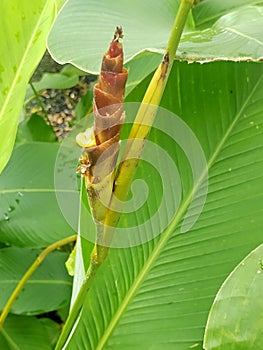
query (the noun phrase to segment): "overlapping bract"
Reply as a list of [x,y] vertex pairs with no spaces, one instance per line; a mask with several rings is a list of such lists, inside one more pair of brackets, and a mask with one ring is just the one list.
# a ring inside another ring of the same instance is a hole
[[121,27],[117,27],[114,37],[107,52],[104,54],[98,83],[94,87],[94,101],[93,105],[94,117],[94,124],[93,128],[86,130],[86,132],[77,136],[77,143],[84,148],[85,154],[81,157],[79,171],[85,178],[91,208],[93,212],[94,219],[98,222],[102,223],[105,212],[105,207],[109,203],[112,192],[113,180],[114,172],[120,147],[119,141],[121,128],[125,118],[125,114],[123,108],[123,101],[128,72],[123,66],[123,54],[122,43],[118,40],[123,37]]

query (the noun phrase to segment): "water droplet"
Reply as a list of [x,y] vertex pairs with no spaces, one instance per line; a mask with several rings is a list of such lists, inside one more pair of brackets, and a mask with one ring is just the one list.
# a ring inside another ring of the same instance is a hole
[[230,173],[232,170],[231,166],[228,170]]
[[8,94],[9,88],[10,87],[5,87],[2,91],[3,96],[6,96]]
[[8,212],[13,212],[15,209],[15,207],[11,205],[10,205],[8,209]]
[[254,125],[254,121],[252,121],[251,120],[250,125]]
[[21,197],[25,196],[24,195],[22,192],[18,192],[18,196]]
[[256,129],[259,129],[259,126],[257,124]]
[[257,270],[257,274],[261,274],[262,271],[261,270]]
[[15,201],[18,205],[20,201],[19,199],[15,199]]
[[38,30],[33,41],[33,44],[37,43],[36,42],[39,38],[42,33],[42,30]]
[[9,219],[9,217],[7,213],[5,213],[3,214],[4,220],[8,221]]
[[14,35],[18,43],[19,41],[20,43],[20,32],[16,32]]

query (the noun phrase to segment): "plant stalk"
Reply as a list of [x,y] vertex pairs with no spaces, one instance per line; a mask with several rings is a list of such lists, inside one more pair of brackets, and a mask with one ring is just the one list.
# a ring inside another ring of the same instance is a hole
[[24,287],[28,280],[34,272],[44,260],[47,256],[48,254],[62,246],[70,243],[75,241],[77,239],[77,235],[75,234],[52,244],[42,251],[27,271],[19,282],[15,289],[8,300],[4,308],[0,317],[0,327],[3,327],[4,322],[10,311],[13,304],[17,297]]
[[[127,144],[124,150],[123,156],[115,178],[114,196],[112,196],[110,204],[105,216],[104,225],[103,240],[108,247],[114,233],[112,227],[116,227],[118,223],[121,213],[121,208],[119,208],[119,201],[124,202],[127,196],[136,171],[141,153],[142,153],[145,141],[150,131],[167,82],[172,67],[175,54],[179,44],[180,40],[187,18],[189,12],[193,4],[194,0],[182,0],[179,8],[177,14],[163,59],[156,71],[147,89],[136,117],[129,136]],[[97,245],[97,253],[99,257],[105,255],[105,251],[106,247],[102,245]]]
[[49,124],[49,122],[48,115],[43,103],[42,102],[37,91],[36,90],[33,83],[31,82],[29,82],[29,84],[33,91],[36,99],[40,108],[41,108],[42,112],[44,115],[44,117],[47,123]]
[[113,210],[117,205],[114,201],[114,197],[124,202],[129,191],[139,160],[144,145],[144,141],[147,137],[149,133],[166,85],[172,66],[175,54],[178,47],[188,14],[193,4],[194,0],[182,0],[180,4],[163,59],[156,71],[148,87],[132,128],[129,137],[131,141],[125,149],[124,154],[115,179],[114,192],[114,196],[111,197],[111,201],[104,220],[103,236],[100,240],[101,244],[96,244],[91,255],[91,262],[86,274],[84,281],[77,298],[73,306],[68,319],[65,325],[56,347],[55,350],[61,350],[70,336],[71,331],[80,313],[88,291],[90,288],[99,267],[107,259],[110,243],[113,237],[114,232],[113,228],[117,226],[121,211],[118,206],[118,211]]
[[101,264],[98,264],[96,260],[91,260],[91,262],[85,276],[85,278],[80,289],[76,299],[71,310],[63,329],[59,339],[56,345],[55,350],[59,350],[63,348],[77,319],[80,314],[81,310],[87,294],[89,290],[96,275],[97,271]]

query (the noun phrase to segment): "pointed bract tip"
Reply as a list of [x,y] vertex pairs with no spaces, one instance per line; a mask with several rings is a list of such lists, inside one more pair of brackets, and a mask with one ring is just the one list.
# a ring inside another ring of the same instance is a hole
[[122,39],[124,35],[123,33],[122,26],[117,26],[115,31],[113,41],[117,41],[118,43],[119,39]]

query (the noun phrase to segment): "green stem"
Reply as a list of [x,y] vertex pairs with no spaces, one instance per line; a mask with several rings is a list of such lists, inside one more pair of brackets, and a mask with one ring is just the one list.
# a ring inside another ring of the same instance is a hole
[[5,320],[9,313],[14,302],[19,294],[22,290],[28,280],[34,272],[43,261],[49,253],[57,249],[62,246],[70,243],[75,241],[77,239],[77,235],[73,235],[71,236],[56,242],[52,244],[42,251],[27,271],[19,282],[12,294],[8,300],[4,308],[0,317],[0,327],[3,327]]
[[77,319],[80,314],[81,310],[87,294],[89,290],[96,275],[97,271],[101,264],[97,263],[98,262],[92,259],[88,269],[86,273],[85,277],[76,299],[71,310],[59,339],[56,345],[55,350],[59,350],[63,347],[66,342],[71,331]]
[[41,108],[43,114],[44,114],[46,122],[49,122],[47,111],[46,111],[44,106],[40,98],[39,99],[39,95],[34,86],[33,83],[29,82],[31,83],[29,83],[34,93],[36,99],[40,108]]
[[188,16],[190,10],[193,5],[194,0],[181,0],[181,3],[178,10],[177,14],[170,36],[169,40],[167,45],[166,52],[169,52],[170,57],[173,59],[175,56],[177,49],[179,45],[182,33]]

